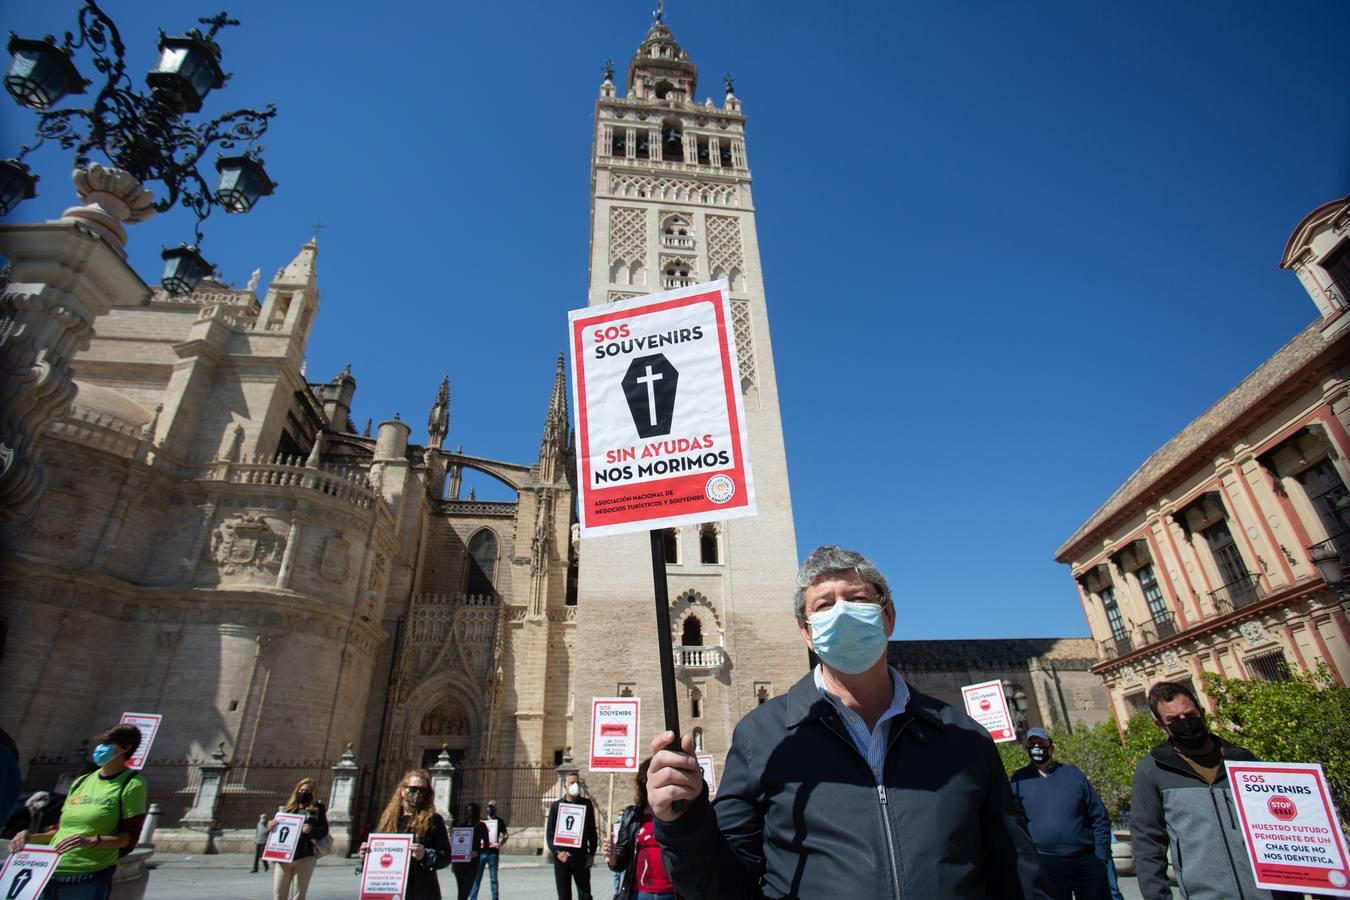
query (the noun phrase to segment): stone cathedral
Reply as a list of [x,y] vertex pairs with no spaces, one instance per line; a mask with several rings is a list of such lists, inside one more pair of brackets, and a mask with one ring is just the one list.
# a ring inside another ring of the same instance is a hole
[[[321,303],[319,247],[311,240],[264,285],[256,276],[243,290],[207,280],[185,298],[154,291],[148,304],[117,303],[75,362],[78,396],[43,437],[49,483],[37,513],[11,532],[0,583],[5,699],[0,721],[27,755],[65,753],[124,709],[162,712],[166,722],[153,750],[159,758],[300,759],[336,761],[347,744],[374,770],[380,798],[404,768],[433,762],[444,745],[453,760],[553,767],[568,753],[585,766],[591,696],[631,695],[645,698],[643,745],[662,727],[647,536],[643,534],[579,541],[573,535],[575,474],[563,360],[538,360],[541,439],[513,462],[450,451],[450,384],[426,386],[426,442],[398,417],[361,430],[350,418],[357,383],[350,367],[327,381],[308,381],[303,357]],[[758,517],[670,531],[665,535],[682,725],[720,762],[738,718],[803,675],[808,663],[790,611],[795,541],[741,104],[727,79],[723,104],[696,100],[698,69],[658,14],[619,83],[610,69],[600,87],[594,129],[589,305],[719,278],[730,285],[759,511]],[[517,493],[512,503],[461,496],[464,470],[486,473]]]

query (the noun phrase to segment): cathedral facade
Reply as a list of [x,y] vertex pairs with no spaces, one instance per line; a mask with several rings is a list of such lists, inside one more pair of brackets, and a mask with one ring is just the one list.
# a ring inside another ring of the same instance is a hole
[[[357,384],[350,366],[326,382],[306,379],[305,350],[320,303],[319,247],[309,241],[264,287],[256,276],[244,290],[207,279],[189,296],[116,302],[74,364],[79,394],[43,436],[48,486],[34,514],[9,526],[0,589],[6,698],[0,722],[28,756],[64,754],[125,709],[165,714],[153,755],[165,759],[338,759],[347,746],[371,771],[370,795],[382,795],[404,769],[437,760],[547,770],[570,756],[585,766],[591,696],[648,697],[644,744],[662,727],[649,547],[643,535],[579,541],[574,537],[575,473],[563,360],[539,360],[540,442],[509,462],[447,450],[452,405],[449,382],[426,386],[426,442],[398,417],[361,429],[350,418]],[[590,305],[722,277],[730,286],[760,515],[754,518],[665,533],[676,659],[685,728],[720,761],[739,716],[804,674],[808,662],[790,612],[795,543],[741,108],[728,79],[723,105],[695,102],[697,69],[658,15],[618,88],[611,72],[600,87],[593,153]],[[461,496],[465,469],[495,478],[516,493],[511,503]]]

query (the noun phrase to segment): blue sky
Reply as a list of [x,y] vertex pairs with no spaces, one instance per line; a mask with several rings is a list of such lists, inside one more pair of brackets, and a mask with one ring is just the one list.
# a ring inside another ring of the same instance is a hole
[[[1087,634],[1071,580],[1052,552],[1155,449],[1314,318],[1312,303],[1278,261],[1290,231],[1308,210],[1350,191],[1350,68],[1343,57],[1350,5],[1343,2],[1137,4],[673,3],[666,20],[702,71],[699,95],[720,98],[720,74],[733,70],[745,113],[800,552],[829,541],[863,548],[888,572],[901,603],[898,636],[926,638]],[[322,308],[309,349],[309,378],[322,381],[353,362],[358,423],[402,413],[418,437],[442,373],[452,378],[451,446],[525,462],[537,451],[555,358],[565,345],[565,312],[586,302],[589,140],[602,60],[624,67],[650,22],[650,3],[372,4],[233,0],[228,8],[244,25],[221,34],[230,84],[208,100],[206,113],[275,102],[281,112],[264,146],[279,192],[246,217],[213,216],[202,248],[227,279],[242,285],[255,267],[270,277],[320,224]],[[156,25],[177,34],[216,6],[107,0],[138,73],[153,65]],[[72,202],[66,153],[46,146],[30,158],[42,178],[39,195],[11,219],[53,218]],[[160,247],[191,236],[191,217],[180,209],[133,228],[130,259],[147,280],[158,281]],[[5,26],[32,37],[73,27],[76,3],[9,4]],[[28,140],[33,117],[5,102],[0,119],[6,152]]]

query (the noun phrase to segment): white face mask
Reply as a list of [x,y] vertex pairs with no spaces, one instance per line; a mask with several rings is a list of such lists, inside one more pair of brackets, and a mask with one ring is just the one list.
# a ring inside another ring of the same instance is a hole
[[580,788],[579,784],[574,782],[568,785],[567,790],[568,795],[574,797],[578,796],[580,792]]

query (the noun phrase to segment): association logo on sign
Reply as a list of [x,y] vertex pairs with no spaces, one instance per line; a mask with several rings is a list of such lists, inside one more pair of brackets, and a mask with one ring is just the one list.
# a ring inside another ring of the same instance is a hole
[[1268,799],[1267,808],[1274,817],[1282,821],[1290,821],[1297,817],[1297,807],[1291,799],[1281,794],[1274,794]]
[[720,505],[728,502],[734,497],[736,488],[734,480],[723,474],[711,476],[705,487],[705,496],[712,502]]
[[623,391],[639,437],[644,438],[667,435],[671,432],[679,373],[662,353],[638,357],[632,360],[622,381]]

